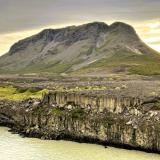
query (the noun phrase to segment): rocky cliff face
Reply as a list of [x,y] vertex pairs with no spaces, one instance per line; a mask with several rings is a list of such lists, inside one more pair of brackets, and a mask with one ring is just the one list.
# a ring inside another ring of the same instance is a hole
[[38,102],[32,99],[22,102],[14,103],[3,101],[0,102],[0,122],[3,124],[11,124],[15,130],[28,136],[38,137],[44,139],[67,139],[76,140],[82,142],[102,143],[106,145],[109,144],[113,144],[117,146],[135,148],[158,152],[160,152],[160,113],[159,109],[160,105],[160,98],[156,97],[144,98],[118,96],[116,95],[105,95],[90,93],[76,93],[54,92],[45,95],[42,101]]

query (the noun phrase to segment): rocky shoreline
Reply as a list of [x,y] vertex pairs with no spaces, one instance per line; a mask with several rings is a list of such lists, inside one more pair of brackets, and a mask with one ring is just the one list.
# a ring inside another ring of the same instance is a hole
[[52,92],[45,95],[41,101],[34,99],[30,99],[19,102],[14,102],[3,100],[0,101],[0,124],[8,126],[12,128],[11,130],[24,136],[45,139],[53,139],[58,140],[62,139],[80,142],[85,142],[102,144],[105,146],[109,145],[123,148],[143,150],[144,151],[160,153],[160,114],[159,107],[160,97],[141,98],[133,97],[128,97],[106,94],[99,92],[99,94],[92,92],[83,93],[67,92]]

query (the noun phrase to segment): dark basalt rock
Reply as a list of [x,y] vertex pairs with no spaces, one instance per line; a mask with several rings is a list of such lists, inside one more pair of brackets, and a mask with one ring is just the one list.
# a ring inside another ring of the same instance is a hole
[[160,111],[151,109],[147,111],[142,110],[151,102],[143,98],[125,97],[113,95],[97,95],[90,93],[82,93],[84,94],[76,93],[55,92],[45,95],[42,101],[37,106],[35,100],[31,100],[20,102],[16,102],[2,101],[0,104],[0,122],[4,124],[12,124],[12,130],[29,137],[35,137],[43,139],[54,139],[58,140],[63,139],[72,140],[80,142],[98,143],[106,146],[109,145],[131,149],[131,148],[148,151],[156,152],[160,153]]
[[129,25],[122,22],[116,22],[112,24],[111,24],[109,28],[111,30],[121,30],[122,32],[122,30],[127,32],[131,34],[136,34],[136,33],[133,27]]
[[11,47],[9,52],[11,55],[17,52],[25,49],[29,44],[33,43],[33,44],[40,40],[43,40],[46,46],[49,42],[53,41],[58,42],[65,41],[66,39],[68,45],[74,43],[74,42],[90,38],[96,38],[96,35],[97,37],[99,33],[107,31],[109,27],[108,25],[102,22],[93,22],[95,23],[91,23],[79,26],[73,26],[60,29],[46,29],[35,35],[20,41],[16,43]]
[[94,39],[98,37],[100,33],[104,33],[108,31],[117,31],[117,30],[121,31],[125,31],[131,34],[135,34],[136,36],[136,33],[133,27],[131,27],[131,26],[121,22],[116,22],[109,26],[106,24],[102,22],[94,22],[92,23],[86,24],[79,26],[73,26],[60,29],[46,29],[35,35],[28,38],[22,40],[14,44],[10,49],[9,53],[12,55],[12,54],[24,49],[31,43],[33,43],[33,44],[42,39],[44,40],[45,45],[54,40],[55,42],[59,42],[64,41],[66,40],[68,45],[76,42],[82,40],[92,38]]

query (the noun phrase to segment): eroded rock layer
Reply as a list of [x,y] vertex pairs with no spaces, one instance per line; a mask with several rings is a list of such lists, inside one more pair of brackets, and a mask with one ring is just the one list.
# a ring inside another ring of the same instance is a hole
[[10,124],[14,130],[31,137],[36,137],[44,139],[65,139],[76,140],[82,142],[90,142],[116,145],[123,147],[128,147],[141,149],[149,151],[160,152],[160,114],[159,110],[160,102],[160,98],[156,97],[144,98],[117,96],[119,95],[109,95],[89,93],[81,93],[53,92],[44,96],[43,101],[38,101],[31,99],[21,102],[0,101],[0,123],[6,125]]

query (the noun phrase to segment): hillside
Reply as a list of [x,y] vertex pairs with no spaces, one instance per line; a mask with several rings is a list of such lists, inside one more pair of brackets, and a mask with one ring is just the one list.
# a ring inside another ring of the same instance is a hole
[[119,73],[134,74],[151,75],[160,74],[160,54],[155,51],[142,42],[136,33],[133,27],[127,24],[120,22],[116,22],[111,25],[110,26],[102,22],[96,22],[77,26],[72,26],[60,29],[46,29],[41,32],[37,34],[22,40],[16,43],[10,48],[9,52],[4,55],[0,57],[0,73],[36,73],[47,72],[55,74],[65,73],[72,74],[98,74]]

